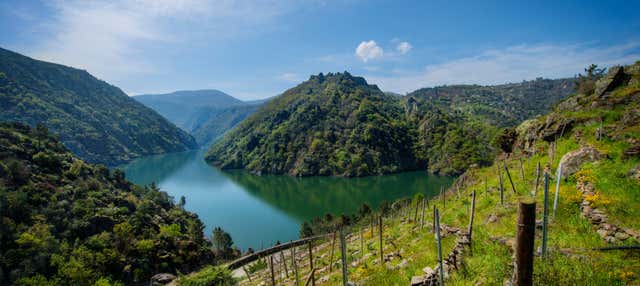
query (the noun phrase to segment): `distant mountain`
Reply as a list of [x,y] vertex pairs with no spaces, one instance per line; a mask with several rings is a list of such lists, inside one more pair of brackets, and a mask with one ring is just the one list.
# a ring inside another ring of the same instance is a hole
[[178,91],[166,94],[150,94],[135,96],[134,98],[149,107],[155,110],[164,116],[172,122],[193,135],[199,145],[207,145],[219,137],[238,123],[256,110],[258,106],[270,100],[272,98],[244,102],[218,90],[195,90],[193,91]]
[[[352,76],[347,72],[314,76],[264,105],[211,147],[206,157],[208,162],[226,169],[243,168],[259,174],[268,173],[302,176],[319,175],[364,176],[427,168],[430,172],[448,175],[460,174],[473,164],[485,165],[490,163],[497,150],[492,143],[502,126],[513,126],[514,122],[548,108],[567,96],[572,85],[568,80],[544,80],[492,87],[468,86],[443,87],[444,93],[440,88],[419,90],[406,96],[382,92],[377,86],[367,84],[364,78]],[[552,91],[545,90],[551,85]]]
[[526,119],[545,114],[557,103],[574,92],[575,79],[571,78],[563,79],[545,79],[540,78],[530,81],[490,86],[472,85],[451,85],[419,89],[407,95],[421,101],[429,102],[439,106],[473,116],[499,126],[514,126]]
[[0,117],[0,121],[19,121],[34,126],[41,123],[58,135],[67,148],[80,157],[91,163],[100,163],[112,166],[126,162],[134,158],[147,155],[181,151],[197,147],[194,139],[161,116],[128,96],[118,88],[95,78],[85,71],[57,64],[40,61],[0,48]]

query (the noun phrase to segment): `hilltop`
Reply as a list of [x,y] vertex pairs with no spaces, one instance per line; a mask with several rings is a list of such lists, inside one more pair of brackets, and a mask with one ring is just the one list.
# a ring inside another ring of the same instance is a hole
[[[209,150],[205,160],[224,169],[244,168],[259,174],[269,173],[302,176],[318,175],[363,176],[424,169],[443,175],[462,174],[470,165],[487,165],[498,150],[493,143],[502,126],[513,126],[515,121],[542,111],[566,96],[572,87],[568,80],[540,80],[496,87],[460,86],[425,89],[403,96],[382,92],[377,86],[368,84],[365,79],[345,73],[315,75],[266,104],[231,131]],[[478,91],[482,91],[471,100],[460,100]],[[555,87],[550,91],[536,93],[549,86]],[[493,113],[484,113],[479,110],[492,110]]]
[[85,71],[33,59],[4,49],[0,49],[0,117],[0,121],[18,121],[33,126],[42,123],[56,134],[69,150],[88,162],[114,166],[142,156],[187,150],[197,147],[194,139],[158,114],[128,96],[118,88],[96,78]]

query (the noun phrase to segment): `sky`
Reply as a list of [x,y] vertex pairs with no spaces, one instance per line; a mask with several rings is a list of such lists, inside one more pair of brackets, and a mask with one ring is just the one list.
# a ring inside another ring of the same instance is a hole
[[632,63],[640,59],[640,1],[445,1],[283,0],[279,1],[263,0],[156,0],[64,1],[0,0],[0,46],[37,59],[54,62],[86,70],[95,76],[119,87],[129,95],[199,89],[217,89],[244,100],[265,98],[279,94],[318,73],[350,71],[385,90],[404,94],[420,88],[449,84],[496,84],[540,78],[572,77],[592,63],[602,66]]

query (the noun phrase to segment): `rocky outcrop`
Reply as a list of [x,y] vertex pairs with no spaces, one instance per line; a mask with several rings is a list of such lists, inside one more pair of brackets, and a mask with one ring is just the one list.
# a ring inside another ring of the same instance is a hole
[[590,197],[594,197],[596,193],[594,185],[590,182],[586,181],[578,181],[576,186],[579,191],[581,191],[583,199],[581,204],[582,214],[589,220],[592,225],[596,227],[596,231],[600,236],[604,240],[608,243],[614,243],[620,241],[624,241],[630,238],[640,241],[640,233],[632,229],[619,227],[609,222],[606,214],[601,210],[595,207],[589,199]]
[[604,157],[598,150],[591,146],[587,146],[580,147],[580,149],[572,151],[566,154],[561,158],[560,163],[562,166],[562,172],[561,176],[565,178],[574,174],[579,171],[582,165],[587,162],[594,162],[599,160]]
[[167,273],[161,273],[155,275],[151,277],[150,282],[150,286],[163,286],[168,284],[175,280],[177,278],[175,275]]
[[[443,236],[450,235],[457,235],[456,244],[448,256],[443,258],[443,266],[444,278],[448,277],[450,273],[462,267],[463,259],[463,254],[465,251],[465,247],[470,247],[470,238],[468,233],[463,231],[459,228],[442,225],[441,228],[441,233]],[[438,264],[435,268],[427,267],[423,268],[424,275],[413,276],[410,285],[413,286],[437,286],[439,281],[440,266]]]
[[624,79],[624,70],[622,66],[615,66],[610,68],[606,76],[600,79],[596,82],[595,93],[598,97],[602,97],[605,93],[612,90],[616,87],[623,83]]

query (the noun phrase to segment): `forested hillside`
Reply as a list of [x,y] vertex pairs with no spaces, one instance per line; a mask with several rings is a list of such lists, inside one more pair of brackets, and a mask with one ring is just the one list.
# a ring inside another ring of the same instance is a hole
[[[501,126],[510,126],[521,119],[540,113],[567,96],[573,85],[569,80],[539,80],[518,84],[493,87],[443,87],[447,92],[437,92],[433,96],[428,88],[403,97],[382,92],[374,85],[369,85],[362,77],[355,77],[345,72],[341,73],[314,76],[268,103],[212,147],[207,157],[208,161],[223,168],[245,168],[257,173],[288,174],[298,176],[319,175],[364,176],[427,168],[431,172],[448,175],[460,174],[472,164],[484,165],[490,162],[496,151],[493,142]],[[487,114],[478,110],[491,110]],[[467,97],[474,99],[461,100]]]
[[422,101],[470,115],[491,124],[503,127],[508,126],[515,126],[524,120],[545,114],[558,102],[565,98],[574,91],[575,79],[545,79],[539,78],[532,81],[489,86],[473,85],[451,85],[419,89],[407,95]]
[[20,121],[32,126],[42,123],[60,138],[67,148],[86,161],[93,163],[100,163],[113,166],[129,161],[134,158],[147,155],[180,151],[195,148],[196,144],[193,138],[155,112],[129,97],[118,88],[95,78],[85,71],[51,63],[35,60],[0,48],[0,121]]
[[0,285],[113,285],[146,283],[151,275],[161,272],[177,273],[194,270],[203,263],[212,261],[211,243],[205,240],[203,233],[204,226],[197,216],[183,209],[184,202],[175,205],[173,199],[153,186],[141,187],[128,182],[120,170],[111,171],[105,167],[92,165],[76,158],[42,126],[33,128],[17,123],[0,123],[0,234]]

